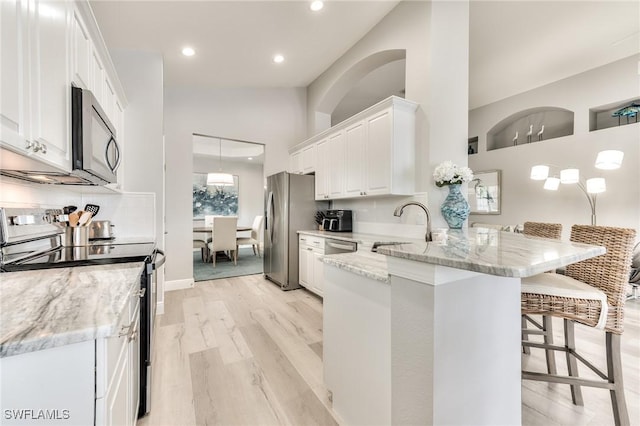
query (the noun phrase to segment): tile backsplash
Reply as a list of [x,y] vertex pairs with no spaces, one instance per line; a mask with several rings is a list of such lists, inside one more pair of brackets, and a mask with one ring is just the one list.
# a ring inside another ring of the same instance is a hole
[[43,185],[19,182],[2,179],[0,183],[0,207],[27,207],[60,208],[67,205],[74,205],[81,209],[87,204],[98,204],[100,208],[95,220],[110,220],[114,226],[115,237],[122,236],[129,238],[155,238],[155,201],[155,193],[89,193],[85,191],[91,191],[91,187],[75,188],[65,186]]

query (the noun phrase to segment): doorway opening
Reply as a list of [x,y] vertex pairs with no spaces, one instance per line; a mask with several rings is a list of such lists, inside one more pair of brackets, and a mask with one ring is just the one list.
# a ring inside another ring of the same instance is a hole
[[[259,274],[263,272],[262,248],[265,210],[264,167],[265,148],[263,144],[253,142],[200,134],[193,134],[193,176],[192,193],[193,215],[193,267],[194,281],[202,281],[246,275]],[[214,232],[214,222],[216,217],[226,217],[219,220]]]

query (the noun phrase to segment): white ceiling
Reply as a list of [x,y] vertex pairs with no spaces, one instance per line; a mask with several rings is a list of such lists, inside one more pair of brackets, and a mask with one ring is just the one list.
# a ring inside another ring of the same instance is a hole
[[[163,53],[165,64],[165,87],[306,87],[388,13],[399,2],[381,0],[329,1],[319,13],[310,12],[307,1],[235,1],[90,1],[108,47],[159,51]],[[640,52],[640,1],[530,1],[522,0],[500,1],[472,0],[470,8],[470,108],[481,106]],[[186,59],[179,51],[187,43],[196,49],[196,56]],[[275,64],[270,60],[275,53],[282,53],[286,58],[283,64]],[[370,92],[370,88],[361,87],[351,94]],[[393,85],[404,79],[398,76]]]
[[[312,12],[309,8],[310,1],[291,1],[128,1],[90,1],[91,5],[108,48],[126,48],[161,51],[165,59],[165,87],[306,87],[352,46],[390,11],[399,1],[331,1],[320,12]],[[182,56],[181,48],[190,44],[197,54],[189,58]],[[285,57],[284,63],[276,64],[271,60],[277,52]]]
[[193,153],[194,157],[203,157],[220,159],[225,163],[230,161],[235,162],[251,164],[264,164],[264,145],[256,143],[221,138],[204,135],[194,134],[192,139],[193,143]]

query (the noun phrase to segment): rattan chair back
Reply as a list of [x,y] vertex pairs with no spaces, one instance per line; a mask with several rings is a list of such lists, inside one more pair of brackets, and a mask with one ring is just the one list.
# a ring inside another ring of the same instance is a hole
[[523,234],[537,237],[553,239],[561,239],[562,229],[562,225],[557,223],[528,222],[524,222]]
[[636,231],[632,229],[612,227],[581,225],[573,225],[571,231],[571,241],[575,242],[602,246],[606,247],[606,254],[568,265],[566,269],[566,275],[600,289],[607,295],[609,310],[607,321],[606,330],[620,335],[623,330],[624,306],[626,295],[626,286],[630,271],[631,257],[636,235]]

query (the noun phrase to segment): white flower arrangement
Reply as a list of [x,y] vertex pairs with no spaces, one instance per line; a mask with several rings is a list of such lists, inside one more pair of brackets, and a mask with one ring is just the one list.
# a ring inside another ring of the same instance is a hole
[[444,161],[435,168],[433,175],[437,186],[440,187],[448,185],[461,184],[473,180],[473,171],[467,167],[461,167],[450,161]]

